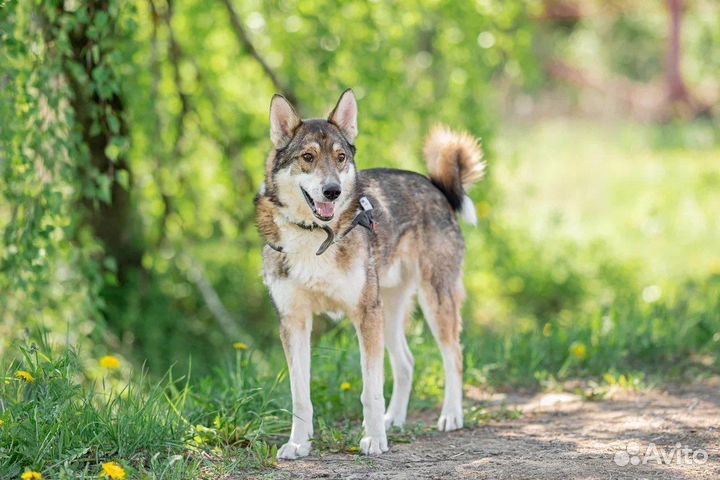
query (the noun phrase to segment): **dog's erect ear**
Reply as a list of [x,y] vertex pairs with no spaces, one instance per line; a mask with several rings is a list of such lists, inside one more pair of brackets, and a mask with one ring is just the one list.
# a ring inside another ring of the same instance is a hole
[[272,144],[278,149],[285,147],[290,142],[297,127],[301,124],[301,120],[292,105],[281,95],[275,94],[272,99],[270,109],[270,136]]
[[350,143],[353,144],[358,134],[358,125],[357,121],[358,111],[357,102],[352,89],[346,89],[340,97],[335,107],[329,116],[328,121],[336,125],[342,132]]

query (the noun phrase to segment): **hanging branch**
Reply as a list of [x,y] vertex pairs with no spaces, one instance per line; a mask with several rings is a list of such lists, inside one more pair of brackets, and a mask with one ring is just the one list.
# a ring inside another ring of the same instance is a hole
[[[232,130],[217,112],[219,111],[217,98],[213,89],[208,87],[199,65],[195,59],[186,55],[176,36],[172,25],[173,9],[173,0],[167,0],[167,13],[163,17],[168,31],[169,47],[169,59],[173,69],[173,77],[181,104],[181,111],[177,121],[175,148],[173,152],[174,159],[180,155],[180,141],[183,135],[185,120],[188,114],[194,111],[198,113],[190,98],[181,88],[180,64],[184,61],[189,61],[193,66],[197,83],[201,85],[206,97],[210,102],[213,108],[211,110],[215,121],[222,132],[228,132]],[[242,149],[242,142],[236,138],[223,139],[206,128],[202,121],[198,126],[201,132],[213,139],[223,150],[228,158],[235,158]],[[255,189],[251,178],[241,162],[240,173],[249,186],[250,190]],[[153,0],[149,0],[154,11]]]
[[[183,91],[180,66],[183,61],[190,61],[195,69],[196,79],[211,93],[204,83],[199,67],[193,58],[187,56],[178,41],[172,25],[173,11],[173,0],[167,0],[167,7],[164,13],[159,12],[154,0],[148,0],[153,18],[152,49],[153,92],[157,98],[161,73],[157,40],[159,22],[164,22],[168,35],[168,59],[172,67],[175,89],[182,105],[181,110],[175,123],[175,135],[171,158],[177,158],[182,154],[181,141],[185,134],[187,116],[192,112],[198,113],[190,96]],[[233,338],[250,338],[240,326],[240,322],[227,309],[206,274],[202,264],[186,252],[183,256],[189,265],[188,278],[195,286],[201,295],[207,307],[226,336]],[[165,194],[161,187],[161,194],[165,209],[161,221],[161,228],[160,244],[165,240],[165,222],[174,208],[172,198]],[[234,152],[240,151],[239,142],[224,142],[220,139],[208,134],[200,121],[200,129],[223,147],[232,148]],[[229,131],[225,123],[219,115],[215,114],[215,119],[223,131]],[[160,173],[162,162],[157,154],[157,172]],[[158,122],[157,129],[161,128],[159,112],[155,112]],[[215,98],[212,94],[211,103],[215,104]],[[218,109],[212,108],[213,114]],[[159,184],[162,178],[157,178]]]
[[249,54],[259,63],[263,70],[273,83],[274,87],[286,97],[288,101],[297,107],[297,97],[293,91],[279,79],[279,78],[256,49],[246,32],[242,24],[239,16],[232,3],[232,0],[223,0],[228,12],[232,29],[238,41]]
[[[179,158],[182,154],[182,139],[184,135],[187,117],[190,113],[200,114],[192,98],[183,91],[180,65],[184,62],[189,62],[194,68],[195,80],[204,92],[202,96],[210,102],[212,108],[209,109],[218,129],[208,128],[206,122],[198,121],[197,126],[201,133],[217,144],[227,158],[237,159],[242,149],[243,141],[235,136],[228,135],[233,131],[219,113],[219,102],[214,89],[209,86],[196,59],[186,53],[180,44],[172,24],[173,12],[172,0],[168,1],[165,12],[160,12],[154,0],[148,0],[154,22],[152,41],[153,53],[152,59],[153,83],[154,92],[157,93],[160,74],[157,46],[157,27],[161,21],[167,30],[168,36],[167,58],[172,68],[172,77],[182,108],[175,122],[175,133],[171,158]],[[162,244],[165,239],[165,225],[174,207],[172,199],[163,192],[162,179],[159,175],[156,179],[161,188],[161,196],[164,208],[163,214],[159,221],[160,234],[157,243]],[[253,180],[242,161],[238,159],[234,168],[234,172],[240,182],[237,184],[244,184],[247,190],[252,191],[256,190]],[[243,209],[238,209],[231,214],[239,225],[247,225],[248,219],[236,214]],[[157,173],[161,172],[162,162],[157,154]],[[159,111],[155,114],[159,119]]]
[[192,255],[186,253],[182,255],[189,266],[187,275],[189,280],[194,284],[200,293],[208,309],[214,316],[224,334],[229,338],[235,339],[240,338],[251,338],[239,327],[240,321],[232,316],[225,306],[217,292],[208,278],[201,263],[195,259]]
[[186,117],[192,109],[189,98],[182,88],[182,80],[180,68],[180,64],[184,55],[183,51],[175,35],[174,29],[172,27],[172,18],[174,13],[173,6],[174,8],[173,0],[167,0],[167,10],[164,19],[168,31],[169,47],[168,56],[173,69],[173,77],[176,88],[177,94],[181,103],[181,110],[176,123],[176,134],[172,157],[177,158],[181,152],[181,140],[184,135]]
[[[162,148],[159,142],[152,142],[151,146],[155,163],[155,169],[154,176],[159,188],[160,194],[163,204],[163,212],[159,222],[159,235],[157,241],[157,245],[162,245],[166,239],[166,225],[173,208],[171,198],[166,192],[162,175],[163,157],[161,153]],[[158,33],[161,16],[155,4],[154,0],[148,0],[152,16],[151,57],[152,87],[151,85],[152,98],[159,99],[159,86],[161,78],[160,58],[158,42]],[[157,102],[153,102],[153,106],[155,123],[155,134],[159,135],[163,128],[160,113],[157,108]]]

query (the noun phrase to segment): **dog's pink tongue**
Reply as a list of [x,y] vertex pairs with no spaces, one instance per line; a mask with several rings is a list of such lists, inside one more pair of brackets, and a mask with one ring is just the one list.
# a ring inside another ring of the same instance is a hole
[[329,218],[334,215],[335,207],[334,203],[328,202],[316,202],[316,208],[318,212],[322,217]]

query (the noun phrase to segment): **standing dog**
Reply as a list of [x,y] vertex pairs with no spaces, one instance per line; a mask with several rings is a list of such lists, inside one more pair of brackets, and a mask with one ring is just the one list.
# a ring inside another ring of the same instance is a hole
[[[485,174],[480,147],[473,137],[438,126],[429,133],[424,149],[430,177],[394,169],[357,170],[355,162],[358,106],[352,90],[345,91],[327,119],[302,120],[283,96],[273,96],[270,109],[270,135],[273,148],[267,159],[265,183],[256,199],[258,228],[267,243],[263,251],[264,279],[280,317],[282,342],[289,367],[293,414],[292,428],[289,441],[279,449],[278,458],[291,459],[307,456],[310,450],[313,433],[313,410],[310,393],[310,338],[313,313],[348,314],[359,336],[363,385],[362,400],[365,432],[359,447],[364,454],[379,454],[388,450],[386,428],[404,425],[411,388],[414,362],[404,334],[405,321],[411,313],[416,292],[425,317],[441,349],[445,374],[444,402],[438,424],[439,431],[451,431],[463,427],[462,392],[462,352],[460,343],[464,242],[456,215],[456,211],[475,224],[475,209],[465,191]],[[393,393],[386,413],[383,392],[384,347],[388,349],[393,373]]]

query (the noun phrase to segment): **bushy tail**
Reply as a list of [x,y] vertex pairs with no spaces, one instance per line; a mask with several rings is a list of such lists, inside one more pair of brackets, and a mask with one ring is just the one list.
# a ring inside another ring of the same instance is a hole
[[454,132],[444,125],[436,125],[430,132],[425,142],[424,151],[430,179],[445,195],[453,208],[460,213],[469,222],[475,225],[477,221],[474,205],[465,192],[483,177],[485,172],[485,164],[481,147],[477,139],[466,133],[460,133]]

